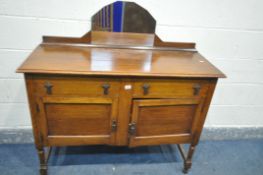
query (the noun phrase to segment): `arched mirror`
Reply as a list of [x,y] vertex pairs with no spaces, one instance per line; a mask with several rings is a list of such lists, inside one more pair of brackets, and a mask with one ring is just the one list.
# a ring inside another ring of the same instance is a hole
[[115,1],[117,2],[115,2],[104,7],[99,11],[92,17],[92,31],[100,31],[121,32],[144,33],[155,33],[156,23],[155,19],[154,19],[148,11],[140,6],[133,2]]

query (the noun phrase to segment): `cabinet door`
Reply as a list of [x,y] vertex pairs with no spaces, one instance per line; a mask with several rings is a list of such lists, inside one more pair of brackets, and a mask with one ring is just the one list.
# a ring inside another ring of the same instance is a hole
[[199,98],[191,98],[189,99],[143,99],[133,100],[132,119],[129,125],[130,139],[130,146],[151,145],[162,144],[185,143],[190,143],[194,130],[194,128],[198,121],[203,100]]
[[115,138],[117,107],[117,98],[114,99],[110,98],[97,98],[75,97],[41,97],[38,103],[40,108],[39,109],[41,120],[41,130],[43,138],[44,145],[74,145],[97,144],[114,144]]

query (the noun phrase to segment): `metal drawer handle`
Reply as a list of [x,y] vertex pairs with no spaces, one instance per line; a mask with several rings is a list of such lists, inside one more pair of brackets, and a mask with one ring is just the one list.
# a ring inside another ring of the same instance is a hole
[[199,95],[201,87],[201,85],[199,84],[194,84],[193,87],[194,91],[194,95]]
[[142,86],[144,95],[147,95],[149,92],[150,85],[149,84],[145,84]]
[[104,95],[108,95],[110,86],[109,84],[103,84],[102,86]]
[[52,95],[52,89],[53,85],[49,82],[45,82],[44,86],[46,89],[46,93],[50,95],[51,93]]

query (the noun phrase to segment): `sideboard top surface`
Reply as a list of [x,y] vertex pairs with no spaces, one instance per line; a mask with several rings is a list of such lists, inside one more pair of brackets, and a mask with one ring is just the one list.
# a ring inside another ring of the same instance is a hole
[[40,44],[22,65],[17,70],[17,72],[24,73],[36,73],[59,74],[93,75],[105,75],[128,76],[146,76],[169,77],[207,77],[222,78],[226,76],[197,52],[183,51],[174,51],[152,50],[129,49],[107,48],[86,47],[76,46],[45,45],[44,45]]

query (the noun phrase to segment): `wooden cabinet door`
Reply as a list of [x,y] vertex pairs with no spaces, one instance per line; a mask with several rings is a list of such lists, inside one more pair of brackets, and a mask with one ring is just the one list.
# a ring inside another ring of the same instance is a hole
[[132,148],[134,146],[147,145],[167,144],[180,143],[189,143],[193,135],[194,129],[198,121],[200,113],[203,99],[198,98],[191,98],[187,99],[139,99],[133,100],[133,105],[131,123],[129,124],[130,140],[129,144]]
[[115,140],[116,123],[117,113],[117,98],[97,98],[75,97],[57,97],[54,96],[50,97],[45,97],[39,98],[39,109],[41,120],[41,130],[43,141],[45,145],[75,145],[98,144],[114,144]]

